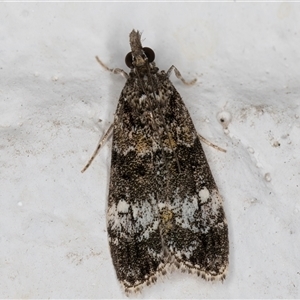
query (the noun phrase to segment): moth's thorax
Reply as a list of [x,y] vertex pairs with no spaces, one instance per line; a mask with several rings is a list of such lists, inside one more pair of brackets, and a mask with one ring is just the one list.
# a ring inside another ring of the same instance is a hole
[[158,67],[157,69],[153,63],[151,65],[151,72],[143,73],[139,72],[137,77],[136,69],[134,69],[130,72],[130,76],[122,92],[124,103],[125,106],[134,110],[136,110],[139,114],[144,111],[155,111],[159,107],[163,110],[168,106],[172,95],[175,91],[173,85],[171,84],[164,71],[158,72]]
[[157,74],[159,70],[159,68],[157,68],[154,62],[150,63],[148,61],[144,61],[141,65],[137,66],[136,66],[131,70],[130,74],[135,77],[138,78],[142,78],[145,80],[151,80],[151,77]]

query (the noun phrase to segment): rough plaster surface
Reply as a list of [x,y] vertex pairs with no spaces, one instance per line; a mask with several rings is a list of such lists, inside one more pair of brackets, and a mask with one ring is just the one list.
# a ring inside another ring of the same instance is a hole
[[129,50],[128,35],[133,28],[143,31],[144,45],[155,49],[157,66],[166,70],[174,63],[186,79],[199,79],[193,87],[186,87],[173,75],[172,80],[184,99],[199,132],[212,142],[227,149],[226,154],[204,145],[211,168],[223,197],[230,231],[230,267],[227,280],[223,282],[207,282],[194,276],[175,272],[166,276],[155,285],[145,289],[138,297],[153,298],[299,298],[300,274],[299,250],[300,242],[300,109],[299,86],[300,60],[300,4],[295,3],[10,3],[0,3],[0,208],[0,298],[116,298],[124,297],[116,279],[109,252],[106,230],[105,212],[108,187],[111,141],[108,141],[88,171],[83,174],[79,173],[92,153],[99,139],[111,123],[124,79],[103,70],[94,59],[96,54],[111,67],[126,68],[124,58]]

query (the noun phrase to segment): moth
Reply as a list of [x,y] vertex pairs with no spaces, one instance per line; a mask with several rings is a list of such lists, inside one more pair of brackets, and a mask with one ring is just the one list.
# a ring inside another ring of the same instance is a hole
[[224,279],[228,268],[229,254],[228,228],[223,207],[223,201],[213,177],[198,135],[189,113],[181,97],[169,79],[173,70],[178,78],[187,83],[182,77],[179,71],[173,66],[167,71],[159,71],[154,62],[155,55],[152,49],[142,46],[140,32],[133,30],[129,37],[131,52],[127,54],[125,61],[130,70],[129,74],[120,69],[110,69],[97,58],[98,62],[107,70],[124,76],[127,80],[121,93],[113,123],[100,142],[95,152],[83,171],[89,166],[104,142],[113,131],[111,167],[107,215],[107,229],[111,255],[117,277],[127,292],[138,291],[144,286],[156,281],[158,275],[165,274],[174,267],[190,273],[195,273],[207,280]]

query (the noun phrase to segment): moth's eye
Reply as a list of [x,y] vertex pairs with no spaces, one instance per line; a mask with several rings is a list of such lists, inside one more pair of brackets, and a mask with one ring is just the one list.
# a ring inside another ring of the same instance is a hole
[[151,48],[145,47],[144,46],[143,50],[148,59],[148,63],[149,61],[150,63],[154,61],[155,57],[155,53],[154,52]]
[[133,60],[132,53],[130,52],[126,55],[125,60],[126,65],[130,68],[133,68],[133,62],[132,64]]

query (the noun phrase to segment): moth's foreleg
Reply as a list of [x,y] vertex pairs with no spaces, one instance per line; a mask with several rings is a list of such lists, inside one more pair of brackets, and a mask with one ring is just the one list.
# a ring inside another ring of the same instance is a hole
[[129,77],[129,76],[124,70],[117,68],[112,68],[114,69],[109,68],[100,60],[98,56],[96,56],[96,59],[101,66],[108,71],[109,71],[115,74],[119,74],[123,76],[124,78],[128,79]]
[[174,72],[177,78],[181,80],[184,84],[189,85],[193,85],[197,80],[196,78],[189,82],[186,81],[182,76],[178,69],[173,65],[172,65],[167,72],[167,76],[170,77],[172,71],[174,70]]
[[112,133],[113,127],[114,124],[111,124],[109,128],[102,138],[100,140],[95,151],[94,152],[92,156],[86,165],[82,170],[81,172],[83,173],[91,164],[94,159],[97,155],[100,149],[103,144],[107,139],[110,135]]

